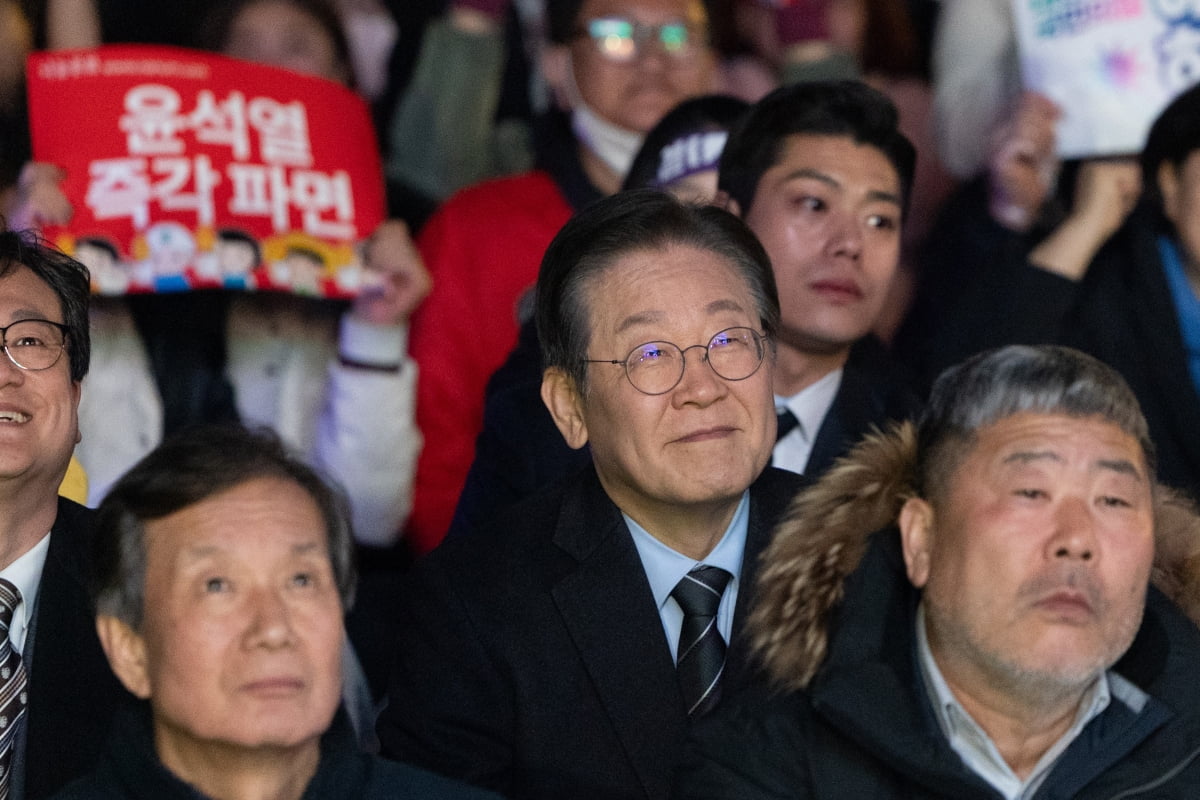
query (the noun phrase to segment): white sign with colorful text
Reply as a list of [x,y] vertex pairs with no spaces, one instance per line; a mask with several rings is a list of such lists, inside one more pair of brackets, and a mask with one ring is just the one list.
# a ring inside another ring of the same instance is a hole
[[1142,149],[1147,131],[1156,116],[1175,95],[1200,80],[1200,0],[1013,0],[1025,87],[1052,98],[1064,112],[1057,129],[1059,154],[1065,158],[1137,153]]

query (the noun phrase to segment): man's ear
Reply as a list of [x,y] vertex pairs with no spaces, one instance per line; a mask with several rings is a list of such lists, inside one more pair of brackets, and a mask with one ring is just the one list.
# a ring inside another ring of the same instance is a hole
[[146,662],[146,649],[144,639],[121,619],[106,615],[98,615],[96,619],[97,633],[112,670],[128,691],[142,699],[148,699],[150,695],[150,684]]
[[742,219],[742,214],[740,204],[724,190],[718,190],[714,200],[713,204],[727,211]]
[[901,510],[898,521],[902,543],[902,549],[908,577],[913,586],[921,589],[929,578],[930,552],[933,542],[933,532],[934,514],[932,506],[925,499],[913,497],[907,500]]
[[541,387],[541,397],[566,443],[573,449],[582,448],[588,441],[587,429],[582,410],[582,399],[574,381],[563,369],[556,367],[550,367],[544,371]]

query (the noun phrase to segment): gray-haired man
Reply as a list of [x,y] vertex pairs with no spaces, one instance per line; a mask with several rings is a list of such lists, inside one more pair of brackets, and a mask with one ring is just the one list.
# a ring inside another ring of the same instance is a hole
[[[896,797],[992,798],[1195,797],[1200,789],[1200,697],[1193,667],[1200,656],[1200,632],[1159,591],[1148,588],[1163,518],[1183,524],[1182,553],[1193,553],[1198,520],[1188,511],[1165,508],[1171,495],[1155,486],[1152,447],[1137,401],[1117,373],[1090,357],[1062,347],[1010,347],[975,357],[940,376],[918,428],[905,427],[867,441],[840,467],[798,500],[767,554],[752,629],[774,689],[727,705],[711,727],[699,732],[699,756],[682,773],[677,798]],[[828,612],[839,603],[836,630],[828,633]]]

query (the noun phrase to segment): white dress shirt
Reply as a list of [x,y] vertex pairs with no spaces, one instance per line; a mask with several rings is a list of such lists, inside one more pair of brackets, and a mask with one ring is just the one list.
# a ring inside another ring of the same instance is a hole
[[775,401],[777,415],[786,409],[791,411],[799,423],[794,429],[776,443],[773,452],[772,466],[803,474],[812,450],[816,435],[837,394],[843,374],[842,368],[838,368],[790,397],[784,398],[777,395]]
[[21,595],[21,600],[18,604],[9,631],[9,638],[15,652],[23,653],[26,635],[30,626],[35,602],[48,551],[50,535],[48,532],[40,541],[6,568],[0,571],[0,578],[6,579],[16,587]]

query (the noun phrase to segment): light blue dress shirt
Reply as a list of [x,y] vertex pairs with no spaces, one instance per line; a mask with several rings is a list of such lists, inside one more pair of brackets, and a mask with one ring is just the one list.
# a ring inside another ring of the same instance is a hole
[[717,621],[718,629],[726,642],[730,641],[748,528],[749,496],[748,490],[743,496],[721,540],[702,561],[697,561],[674,550],[661,542],[626,515],[623,515],[637,549],[658,609],[672,658],[676,660],[683,615],[682,610],[670,594],[679,581],[697,565],[704,564],[726,570],[732,577],[727,585],[718,608]]

